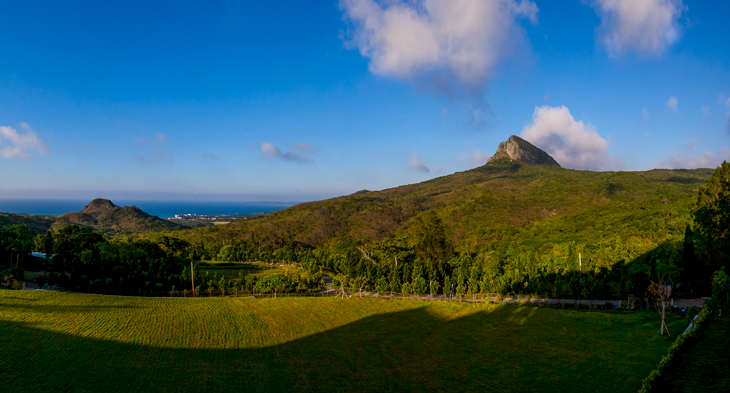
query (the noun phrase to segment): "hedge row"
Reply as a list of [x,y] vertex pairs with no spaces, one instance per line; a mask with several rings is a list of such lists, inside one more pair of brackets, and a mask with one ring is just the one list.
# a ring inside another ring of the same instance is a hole
[[711,307],[706,306],[699,312],[699,317],[692,321],[693,327],[684,333],[679,335],[669,349],[666,355],[663,356],[657,368],[652,371],[642,382],[642,386],[639,393],[649,393],[661,391],[661,385],[662,377],[666,375],[673,360],[680,354],[686,352],[692,343],[696,342],[701,329],[705,323],[710,318],[711,312]]

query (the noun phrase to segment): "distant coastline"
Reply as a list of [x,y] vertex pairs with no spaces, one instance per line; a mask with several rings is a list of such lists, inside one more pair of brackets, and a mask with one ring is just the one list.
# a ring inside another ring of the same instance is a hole
[[[147,213],[164,219],[173,217],[177,214],[218,215],[246,214],[279,210],[298,204],[295,202],[271,202],[267,201],[255,202],[223,202],[215,201],[211,202],[197,201],[156,201],[134,200],[113,200],[119,206],[136,206]],[[65,213],[81,211],[90,200],[48,199],[0,199],[0,212],[7,213],[57,216]]]

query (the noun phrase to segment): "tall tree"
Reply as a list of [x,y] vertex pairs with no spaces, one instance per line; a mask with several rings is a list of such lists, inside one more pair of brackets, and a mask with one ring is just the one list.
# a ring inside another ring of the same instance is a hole
[[693,212],[696,234],[700,240],[698,244],[701,255],[705,257],[714,270],[721,266],[728,266],[730,258],[730,163],[724,161],[716,170],[706,185],[700,187],[694,207]]
[[442,221],[435,211],[429,211],[422,216],[416,217],[412,229],[416,242],[416,255],[423,261],[436,266],[439,262],[443,262],[449,260],[454,255],[452,243],[447,239],[444,226]]

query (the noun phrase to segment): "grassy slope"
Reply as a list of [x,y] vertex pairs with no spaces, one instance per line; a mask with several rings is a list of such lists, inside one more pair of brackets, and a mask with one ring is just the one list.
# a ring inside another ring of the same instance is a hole
[[259,262],[237,262],[215,261],[205,261],[198,264],[198,271],[202,274],[208,273],[211,279],[216,273],[220,276],[231,278],[235,278],[239,276],[239,272],[243,272],[244,275],[257,277],[259,278],[263,276],[278,273],[283,274],[299,272],[301,270],[297,265],[281,266],[274,264]]
[[[56,391],[337,391],[348,390],[373,391],[579,391],[637,391],[642,378],[649,372],[671,342],[658,336],[656,315],[650,313],[620,314],[552,310],[540,308],[374,299],[294,298],[257,300],[236,298],[188,299],[123,298],[35,291],[0,291],[0,378],[3,390]],[[671,317],[670,328],[675,335],[685,327],[683,321]]]
[[681,233],[689,219],[689,209],[699,187],[711,177],[713,171],[709,169],[685,170],[655,170],[643,172],[599,172],[579,171],[541,165],[527,165],[503,159],[475,169],[415,184],[375,192],[363,191],[348,196],[322,201],[300,204],[268,217],[189,231],[183,234],[186,238],[220,243],[221,239],[237,238],[281,245],[295,241],[316,245],[335,240],[351,240],[374,241],[408,230],[414,217],[428,210],[436,210],[445,222],[447,230],[457,248],[467,250],[508,242],[531,243],[537,247],[556,242],[593,240],[607,235],[663,237]]

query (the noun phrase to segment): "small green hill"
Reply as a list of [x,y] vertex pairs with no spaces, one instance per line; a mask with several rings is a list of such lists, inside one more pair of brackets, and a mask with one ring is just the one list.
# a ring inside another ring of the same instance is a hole
[[149,215],[135,206],[116,206],[109,200],[99,198],[92,201],[79,212],[70,212],[57,217],[53,225],[54,229],[58,229],[68,225],[77,225],[91,228],[104,233],[136,233],[166,231],[181,229],[181,225]]

